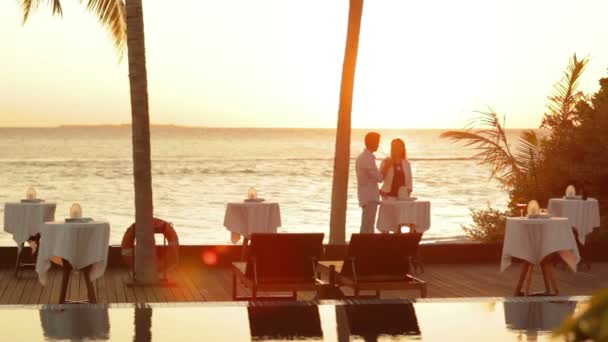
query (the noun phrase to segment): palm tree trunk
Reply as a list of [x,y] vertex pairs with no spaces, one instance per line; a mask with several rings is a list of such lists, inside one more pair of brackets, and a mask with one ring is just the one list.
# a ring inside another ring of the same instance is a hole
[[348,27],[344,61],[343,66],[339,108],[336,137],[336,142],[333,179],[330,224],[330,244],[345,244],[346,214],[347,206],[348,184],[350,161],[351,119],[352,103],[360,27],[363,7],[363,0],[350,0]]
[[158,275],[156,267],[156,253],[153,226],[153,205],[151,171],[150,132],[146,65],[142,0],[126,0],[127,24],[127,41],[129,65],[130,95],[131,100],[132,124],[133,164],[135,199],[136,241],[135,252],[135,279],[138,283],[151,284],[158,282]]

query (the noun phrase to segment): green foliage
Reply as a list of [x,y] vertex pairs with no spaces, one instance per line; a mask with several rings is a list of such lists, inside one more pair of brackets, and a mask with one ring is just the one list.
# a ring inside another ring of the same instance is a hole
[[608,290],[603,290],[592,297],[587,308],[577,316],[568,318],[555,333],[558,336],[562,337],[567,341],[573,342],[586,341],[608,341]]
[[[599,200],[601,213],[607,214],[608,207],[608,78],[601,78],[599,91],[592,96],[586,96],[577,90],[578,83],[587,63],[587,58],[580,60],[574,55],[561,81],[556,84],[553,95],[549,97],[548,110],[538,131],[525,130],[514,144],[506,139],[504,121],[500,122],[496,113],[482,113],[482,117],[464,131],[452,131],[443,133],[441,137],[462,142],[476,149],[480,163],[491,167],[491,177],[497,179],[510,196],[509,207],[514,210],[516,203],[526,203],[534,198],[543,206],[547,205],[550,198],[563,196],[566,186],[573,183],[579,192],[582,187],[588,195]],[[590,236],[590,240],[608,239],[608,229],[607,220],[603,217],[601,221],[602,227]],[[479,235],[483,236],[486,229],[478,225]]]
[[502,124],[494,111],[482,112],[480,117],[472,121],[464,131],[449,131],[442,133],[440,137],[448,139],[457,142],[462,141],[468,147],[473,147],[477,152],[474,157],[479,159],[479,164],[486,165],[491,169],[491,177],[497,179],[503,186],[508,187],[512,184],[512,180],[520,173],[519,164],[511,151],[504,127],[504,118]]
[[511,211],[501,211],[489,207],[489,208],[477,210],[471,208],[471,215],[474,223],[470,226],[461,225],[462,228],[468,237],[475,241],[488,242],[501,242],[504,237],[507,217],[511,216]]

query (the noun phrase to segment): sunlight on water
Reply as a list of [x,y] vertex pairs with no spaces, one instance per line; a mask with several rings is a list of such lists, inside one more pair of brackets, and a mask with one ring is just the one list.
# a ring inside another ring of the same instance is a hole
[[[335,134],[332,130],[202,129],[166,128],[153,128],[153,180],[156,216],[174,223],[182,244],[230,244],[229,234],[223,226],[225,206],[228,201],[243,201],[250,186],[255,186],[260,196],[280,203],[283,226],[280,231],[301,232],[328,232]],[[111,244],[119,243],[125,230],[133,221],[133,196],[130,128],[109,128],[0,129],[0,202],[18,201],[25,196],[25,191],[31,184],[36,187],[41,197],[58,203],[56,219],[68,217],[69,203],[82,203],[85,215],[110,221],[112,227]],[[381,131],[383,138],[377,157],[382,159],[390,150],[390,140],[396,137],[405,138],[414,173],[414,192],[418,197],[432,202],[431,229],[425,235],[426,239],[458,238],[463,235],[460,225],[470,223],[469,208],[481,208],[489,204],[503,208],[508,196],[493,182],[488,180],[489,171],[468,158],[474,153],[438,138],[441,131]],[[353,159],[351,171],[347,220],[347,236],[359,230],[360,212],[357,201]],[[351,151],[354,159],[363,148],[363,130],[354,130]],[[1,231],[0,244],[12,245],[11,236]]]

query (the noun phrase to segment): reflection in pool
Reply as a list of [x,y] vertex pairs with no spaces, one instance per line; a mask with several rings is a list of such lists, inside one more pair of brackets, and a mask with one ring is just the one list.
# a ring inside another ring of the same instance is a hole
[[275,340],[336,341],[400,341],[411,340],[438,341],[477,341],[552,340],[551,331],[567,316],[574,312],[585,298],[555,298],[515,299],[480,299],[465,301],[424,300],[412,303],[397,300],[302,302],[283,302],[256,304],[236,303],[133,305],[44,306],[0,306],[0,319],[3,323],[2,341],[54,341],[77,340],[162,341],[268,341]]
[[103,307],[89,307],[79,306],[67,310],[61,309],[54,309],[50,307],[44,308],[40,310],[40,320],[44,336],[50,340],[80,340],[85,339],[108,340],[110,335],[110,323],[108,309]]
[[420,331],[415,312],[414,305],[410,303],[394,304],[387,304],[375,303],[377,304],[339,305],[336,306],[336,316],[337,328],[339,336],[347,341],[349,336],[360,337],[367,341],[375,341],[383,335],[395,337],[413,335],[415,336],[420,335]]
[[576,302],[572,301],[543,301],[541,302],[528,302],[524,303],[510,302],[504,303],[505,322],[507,327],[512,330],[523,332],[527,337],[534,337],[543,332],[550,331],[561,324],[565,318],[573,314],[576,307]]
[[282,305],[280,306],[256,306],[247,308],[248,314],[250,331],[252,340],[310,340],[315,339],[322,340],[323,335],[321,325],[318,306],[314,305]]

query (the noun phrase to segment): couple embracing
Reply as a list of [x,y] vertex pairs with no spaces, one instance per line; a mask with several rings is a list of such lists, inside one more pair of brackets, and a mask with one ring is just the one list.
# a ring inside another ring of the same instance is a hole
[[[358,157],[356,161],[356,169],[358,193],[359,204],[362,209],[362,213],[360,233],[374,233],[376,216],[380,195],[384,198],[389,197],[397,197],[405,191],[408,198],[413,189],[411,167],[407,157],[405,143],[400,139],[394,139],[391,143],[391,153],[390,157],[383,160],[379,170],[376,164],[376,159],[374,155],[379,146],[380,140],[380,134],[375,132],[371,132],[365,135],[365,149]],[[380,183],[382,183],[382,187],[378,188]]]

